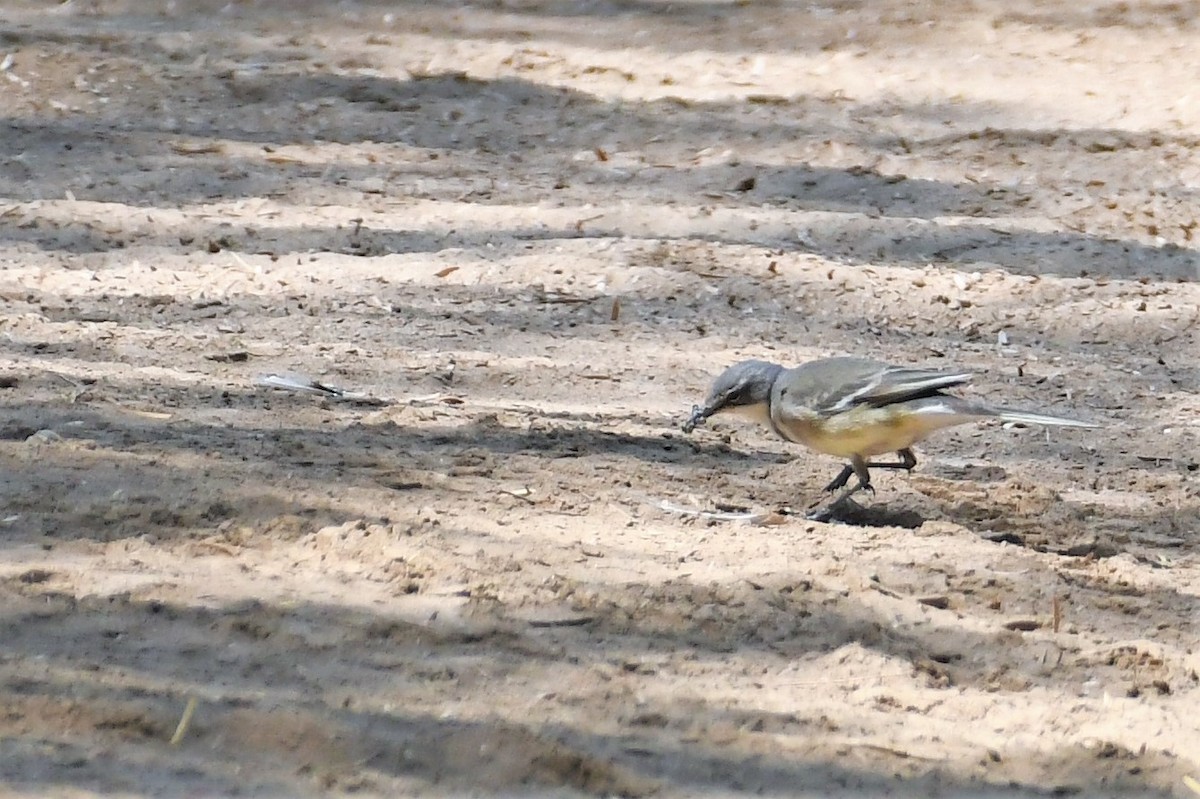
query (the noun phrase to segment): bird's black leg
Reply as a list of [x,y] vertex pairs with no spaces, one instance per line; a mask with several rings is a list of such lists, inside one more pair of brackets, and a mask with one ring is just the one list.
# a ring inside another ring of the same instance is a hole
[[[853,457],[851,461],[825,489],[828,492],[843,490],[822,508],[816,509],[806,514],[806,518],[815,521],[830,521],[839,509],[852,495],[864,490],[874,493],[869,474],[869,468],[902,469],[910,472],[917,464],[917,459],[910,447],[897,451],[900,460],[893,462],[869,462],[857,456]],[[857,477],[857,483],[853,486],[845,488],[852,475]]]
[[908,448],[896,451],[902,460],[894,462],[870,462],[866,464],[869,468],[900,469],[911,471],[917,464],[917,460],[912,450]]
[[844,487],[848,482],[850,477],[854,475],[854,468],[850,465],[846,465],[834,480],[827,485],[824,490],[827,494],[838,490]]
[[868,469],[875,464],[869,464],[862,458],[858,456],[852,456],[850,465],[856,476],[858,481],[856,485],[845,490],[842,495],[834,500],[835,505],[844,501],[859,491],[866,490],[873,494],[875,489],[872,486]]
[[[917,463],[915,455],[911,449],[907,448],[896,452],[902,460],[894,462],[866,462],[863,468],[901,469],[911,471]],[[836,491],[846,486],[850,477],[856,474],[855,466],[847,464],[833,481],[825,487],[824,491],[828,493]],[[867,479],[865,487],[869,488],[871,482]]]
[[[852,456],[851,462],[831,485],[830,490],[844,489],[823,508],[812,510],[806,516],[809,520],[818,521],[828,521],[832,519],[837,509],[845,503],[852,495],[864,490],[874,493],[874,489],[871,484],[868,468],[869,464],[862,458],[858,456]],[[849,480],[850,473],[857,477],[856,484],[847,488],[843,488]]]

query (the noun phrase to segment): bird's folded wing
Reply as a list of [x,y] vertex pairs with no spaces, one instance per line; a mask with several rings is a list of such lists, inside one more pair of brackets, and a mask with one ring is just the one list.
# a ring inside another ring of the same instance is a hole
[[822,414],[836,414],[859,405],[883,406],[914,399],[933,396],[943,389],[968,382],[972,376],[968,373],[951,373],[935,370],[894,367],[880,364],[872,368],[863,368],[858,374],[846,374],[844,379],[836,385],[830,385],[822,404],[813,409]]

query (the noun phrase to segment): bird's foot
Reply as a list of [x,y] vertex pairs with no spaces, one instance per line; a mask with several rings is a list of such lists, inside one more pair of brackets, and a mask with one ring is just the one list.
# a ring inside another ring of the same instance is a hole
[[[849,507],[857,507],[851,500],[852,496],[862,491],[875,495],[875,490],[871,482],[860,482],[851,488],[842,490],[841,493],[823,506],[810,509],[805,515],[806,520],[825,522],[834,519],[840,511]],[[844,483],[832,489],[843,488]]]
[[852,466],[846,466],[824,489],[824,493],[833,493],[845,487],[854,473]]

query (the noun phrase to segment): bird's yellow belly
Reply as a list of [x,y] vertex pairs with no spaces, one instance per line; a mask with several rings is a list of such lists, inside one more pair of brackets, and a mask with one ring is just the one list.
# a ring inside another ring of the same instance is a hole
[[787,438],[822,453],[843,458],[858,456],[866,458],[907,448],[930,432],[929,426],[921,419],[880,408],[862,408],[827,418],[779,421],[778,426]]

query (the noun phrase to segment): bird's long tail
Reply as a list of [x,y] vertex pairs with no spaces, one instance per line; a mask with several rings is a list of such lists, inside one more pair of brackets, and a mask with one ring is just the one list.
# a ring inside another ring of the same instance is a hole
[[1085,428],[1093,428],[1101,426],[1090,422],[1038,413],[1003,409],[988,409],[994,417],[1011,422],[1052,426],[1059,426]]
[[958,397],[945,395],[913,400],[884,408],[903,408],[905,413],[925,425],[929,431],[945,427],[991,418],[1017,423],[1084,428],[1094,428],[1100,425],[1090,422],[1040,413],[1002,408],[996,408],[972,402]]

